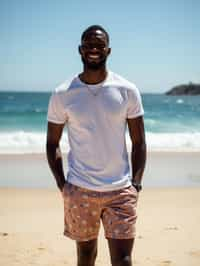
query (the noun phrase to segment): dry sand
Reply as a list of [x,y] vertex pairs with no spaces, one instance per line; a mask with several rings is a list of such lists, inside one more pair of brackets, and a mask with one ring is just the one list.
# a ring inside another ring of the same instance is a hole
[[[63,199],[59,192],[52,189],[29,189],[7,188],[0,188],[0,266],[28,266],[26,265],[49,266],[76,265],[76,252],[75,243],[71,240],[63,236]],[[140,194],[138,208],[137,235],[133,255],[134,265],[147,266],[200,266],[200,188],[186,188],[172,189],[174,188],[156,189],[146,188]],[[103,234],[103,230],[101,230],[99,238],[99,244],[97,261],[96,265],[110,265],[108,250]]]

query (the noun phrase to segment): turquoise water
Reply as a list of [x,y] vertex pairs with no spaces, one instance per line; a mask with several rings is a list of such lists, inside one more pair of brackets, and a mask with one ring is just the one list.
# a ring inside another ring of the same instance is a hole
[[43,132],[46,128],[46,115],[50,93],[13,92],[0,92],[0,131],[3,132],[11,131],[15,132],[21,130],[37,132]]
[[[200,96],[169,96],[161,94],[143,94],[142,96],[145,113],[145,126],[147,137],[147,142],[151,150],[156,149],[162,150],[169,149],[183,149],[198,150],[200,146]],[[43,143],[45,142],[46,126],[46,117],[50,92],[0,92],[0,153],[25,152],[39,152],[43,151]]]

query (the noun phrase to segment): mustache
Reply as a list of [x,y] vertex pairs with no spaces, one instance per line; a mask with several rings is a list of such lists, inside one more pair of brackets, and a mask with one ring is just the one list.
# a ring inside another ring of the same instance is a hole
[[104,58],[97,63],[93,62],[88,62],[85,58],[81,56],[81,58],[83,65],[89,69],[93,70],[97,70],[101,68],[103,66],[105,66],[107,58]]

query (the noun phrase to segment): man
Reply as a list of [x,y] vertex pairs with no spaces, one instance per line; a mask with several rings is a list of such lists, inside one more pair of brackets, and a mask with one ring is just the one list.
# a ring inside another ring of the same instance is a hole
[[[141,181],[145,165],[146,151],[143,117],[143,109],[139,92],[136,86],[106,68],[106,61],[111,51],[109,44],[109,35],[101,26],[95,25],[86,29],[82,35],[79,50],[83,64],[83,71],[69,83],[62,84],[53,94],[50,100],[48,114],[47,153],[48,161],[64,200],[65,229],[64,234],[77,242],[77,252],[78,266],[94,266],[97,253],[97,242],[100,220],[103,224],[110,251],[112,266],[132,266],[131,256],[135,235],[136,209],[138,194],[141,189]],[[63,129],[65,125],[67,126],[70,149],[68,156],[68,173],[65,181],[62,163],[62,158],[59,145]],[[132,168],[132,177],[130,174],[125,139],[126,127],[127,123],[132,144],[131,162]]]

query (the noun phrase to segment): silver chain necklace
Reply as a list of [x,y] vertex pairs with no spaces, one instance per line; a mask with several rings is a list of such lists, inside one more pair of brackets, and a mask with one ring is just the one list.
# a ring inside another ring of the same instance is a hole
[[101,85],[98,87],[94,89],[91,89],[89,85],[88,87],[87,83],[86,86],[88,90],[93,96],[97,96],[99,93],[100,89],[102,89],[102,86]]
[[91,86],[95,86],[95,84],[92,85],[92,83],[90,86],[85,82],[80,79],[80,76],[79,79],[82,83],[84,83],[87,88],[88,92],[94,96],[98,96],[99,93],[102,88],[102,86],[105,80],[107,79],[108,74],[107,72],[105,79],[98,84],[98,86],[96,83],[97,87],[98,88],[95,88],[91,89]]

